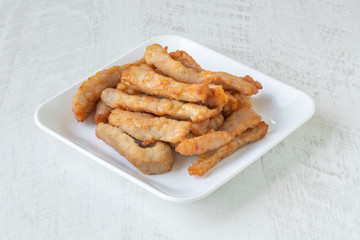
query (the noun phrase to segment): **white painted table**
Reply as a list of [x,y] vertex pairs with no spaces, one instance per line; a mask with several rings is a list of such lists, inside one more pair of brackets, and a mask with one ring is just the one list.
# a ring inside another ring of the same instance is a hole
[[[248,0],[218,1],[59,1],[15,1],[0,0],[0,239],[360,239],[360,5],[359,0],[347,1],[330,0],[314,1],[252,1]],[[35,126],[33,119],[35,108],[42,102],[146,39],[163,34],[175,34],[185,36],[276,78],[309,94],[316,101],[317,111],[311,120],[259,160],[207,198],[198,202],[187,204],[177,204],[164,201],[138,187],[48,135]]]

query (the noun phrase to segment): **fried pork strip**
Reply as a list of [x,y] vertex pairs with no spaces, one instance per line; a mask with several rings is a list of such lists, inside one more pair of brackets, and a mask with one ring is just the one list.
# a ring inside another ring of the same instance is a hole
[[[225,72],[211,72],[218,77],[212,77],[209,83],[217,84],[223,86],[225,90],[235,90],[240,92],[246,95],[252,95],[257,93],[258,89],[262,89],[262,85],[258,81],[254,81],[250,76],[240,77],[235,76]],[[204,71],[196,61],[185,51],[177,50],[179,51],[168,53],[175,60],[181,62],[184,66],[192,69],[199,73]]]
[[207,133],[210,130],[218,130],[221,125],[223,124],[224,120],[224,118],[222,114],[219,114],[209,119],[196,123],[192,123],[191,128],[191,133],[192,133],[199,136],[199,135],[203,135]]
[[100,98],[101,93],[104,89],[109,88],[114,88],[120,80],[122,72],[129,67],[133,65],[139,65],[145,61],[142,59],[131,64],[126,64],[122,66],[114,66],[108,69],[103,70],[98,72],[93,76],[86,81],[82,83],[72,101],[72,109],[78,122],[82,122],[88,117],[95,108],[96,104]]
[[217,108],[221,109],[229,100],[229,98],[225,91],[224,91],[222,86],[220,85],[209,84],[209,89],[206,100],[203,104],[209,107]]
[[250,83],[256,87],[257,89],[261,89],[263,88],[260,82],[253,80],[253,78],[248,75],[246,75],[246,76],[242,78],[244,80]]
[[252,128],[259,124],[262,118],[250,108],[246,107],[236,111],[231,115],[227,118],[218,131],[208,132],[207,134],[190,139],[186,139],[182,140],[175,150],[184,155],[188,155],[201,154],[211,151],[227,143],[232,140],[235,136],[239,135],[247,129]]
[[211,72],[219,78],[213,78],[212,82],[210,83],[221,85],[223,86],[225,90],[235,90],[240,92],[246,95],[253,95],[258,93],[258,91],[257,87],[240,77],[224,72]]
[[154,66],[166,75],[178,81],[186,83],[202,83],[218,79],[217,77],[209,71],[204,71],[198,72],[191,68],[186,67],[179,61],[174,60],[167,52],[167,49],[158,44],[154,44],[147,47],[145,53],[144,57],[147,64]]
[[247,96],[241,93],[236,93],[232,95],[237,101],[238,106],[241,107],[252,107],[253,103],[253,102],[250,96]]
[[231,141],[225,145],[214,151],[199,156],[192,165],[188,169],[189,175],[195,175],[202,176],[210,169],[214,166],[224,158],[230,155],[240,148],[248,144],[256,141],[264,137],[268,130],[268,125],[262,121],[259,125],[251,129],[246,130],[245,132],[240,135],[236,137]]
[[149,66],[145,64],[139,66],[135,66],[131,67],[124,71],[122,75],[121,80],[129,85],[133,85],[135,86],[145,93],[152,95],[162,96],[171,99],[186,101],[191,102],[199,102],[197,101],[205,102],[208,94],[209,88],[207,83],[197,84],[190,84],[179,82],[171,78],[158,74]]
[[224,118],[222,114],[221,113],[209,119],[209,130],[217,130],[221,127],[224,122]]
[[[168,143],[171,147],[175,148],[180,144],[180,140],[179,142],[173,143]],[[196,137],[196,135],[194,135],[194,134],[190,132],[185,138],[186,139],[188,139]]]
[[101,122],[104,123],[106,123],[111,112],[112,108],[106,105],[103,101],[99,100],[99,101],[96,106],[94,118],[94,122],[97,124]]
[[194,155],[198,154],[199,155],[218,148],[224,145],[232,140],[233,138],[230,134],[224,131],[213,131],[204,135],[188,139],[185,139],[181,141],[179,145],[175,148],[175,152],[176,151],[183,155]]
[[234,137],[243,133],[246,129],[255,127],[256,126],[261,122],[261,116],[258,115],[255,111],[248,107],[245,107],[238,110],[233,113],[228,117],[220,128],[219,131],[225,131],[229,133]]
[[139,95],[143,93],[143,92],[139,90],[136,86],[128,85],[122,82],[119,82],[116,87],[116,89],[124,92],[131,95]]
[[228,98],[228,102],[223,106],[222,111],[222,112],[224,115],[226,117],[230,115],[239,108],[238,100],[230,93],[227,91],[225,92]]
[[178,142],[185,138],[190,132],[191,122],[185,121],[179,121],[171,119],[164,117],[156,117],[150,118],[141,116],[133,112],[121,110],[122,109],[114,109],[111,113],[109,117],[109,123],[114,126],[119,127],[125,132],[136,139],[147,142],[146,143],[158,141],[172,142],[173,143]]
[[167,172],[171,170],[174,162],[174,158],[173,153],[169,145],[163,142],[156,142],[154,146],[146,148],[140,147],[135,141],[135,140],[125,133],[119,128],[114,127],[108,124],[98,123],[96,130],[96,136],[101,139],[106,143],[111,146],[142,172],[145,174],[156,174],[163,173]]
[[181,50],[177,50],[176,52],[170,52],[169,54],[173,59],[182,63],[185,67],[190,68],[200,73],[203,70],[197,62],[185,51]]
[[148,96],[130,95],[118,90],[108,88],[103,91],[101,95],[102,101],[107,105],[114,108],[119,108],[127,110],[152,113],[159,116],[168,115],[174,118],[184,120],[190,120],[193,122],[199,122],[205,120],[214,116],[218,114],[218,111],[215,109],[209,109],[205,106],[195,104],[191,103],[186,103],[175,100],[164,99]]

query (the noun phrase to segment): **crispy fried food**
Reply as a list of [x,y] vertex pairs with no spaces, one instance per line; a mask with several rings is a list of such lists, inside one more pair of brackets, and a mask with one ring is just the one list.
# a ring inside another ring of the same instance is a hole
[[175,60],[167,53],[167,49],[158,44],[154,44],[147,47],[145,53],[144,57],[147,64],[155,66],[159,70],[166,75],[178,81],[186,83],[202,83],[210,81],[215,81],[218,77],[209,71],[204,71],[198,72],[191,68],[186,67],[180,62]]
[[217,130],[221,127],[224,122],[224,118],[222,114],[221,113],[209,119],[210,121],[209,126],[209,130]]
[[226,116],[228,116],[230,115],[239,108],[238,100],[231,94],[227,91],[225,91],[225,93],[228,97],[228,101],[224,106],[222,109],[222,113]]
[[205,106],[199,105],[192,103],[186,103],[175,100],[164,99],[148,96],[129,95],[121,91],[114,89],[106,89],[102,92],[101,99],[105,104],[114,108],[121,108],[127,110],[152,113],[159,116],[168,115],[174,118],[184,120],[190,120],[193,122],[199,122],[205,120],[214,116],[218,114],[218,111],[215,109],[209,109]]
[[119,127],[125,132],[136,139],[147,142],[162,141],[175,143],[180,141],[186,137],[189,134],[191,126],[191,122],[185,121],[179,121],[171,119],[164,117],[154,117],[150,118],[141,116],[133,112],[118,109],[114,109],[111,113],[109,117],[109,123],[114,126]]
[[258,93],[258,89],[253,84],[248,82],[242,78],[225,72],[214,72],[212,73],[218,77],[219,78],[214,78],[210,83],[221,85],[223,86],[225,90],[235,90],[240,92],[246,95],[253,95]]
[[[190,132],[185,138],[186,139],[188,139],[196,137],[196,135]],[[173,143],[168,143],[171,147],[175,148],[180,144],[180,140],[179,142]]]
[[240,107],[238,108],[245,107],[252,107],[253,103],[253,102],[250,96],[247,96],[241,93],[237,93],[233,94],[233,96],[237,101],[237,105]]
[[250,108],[245,107],[238,110],[233,113],[227,118],[218,131],[213,131],[201,136],[190,139],[186,139],[180,142],[180,143],[175,150],[183,155],[187,155],[202,154],[209,151],[216,149],[232,140],[235,136],[239,135],[249,128],[252,128],[259,124],[262,118],[257,114]]
[[207,133],[210,130],[218,130],[219,127],[223,124],[224,120],[224,118],[222,114],[219,114],[209,119],[196,123],[192,123],[191,128],[191,133],[192,133],[199,136],[199,135],[203,135]]
[[210,119],[206,119],[206,120],[196,123],[192,123],[191,128],[191,133],[192,133],[198,136],[206,134],[209,130],[210,123]]
[[142,172],[145,174],[156,174],[163,173],[167,172],[171,170],[174,162],[174,158],[173,153],[169,145],[163,142],[156,142],[154,146],[146,148],[143,148],[136,144],[135,140],[129,136],[125,133],[119,128],[114,127],[108,124],[98,123],[96,130],[96,136],[101,139],[106,143],[111,146]]
[[244,80],[250,83],[256,87],[257,89],[261,89],[263,88],[260,82],[253,80],[253,78],[248,75],[247,74],[244,78],[243,76],[243,80]]
[[94,122],[97,124],[101,122],[106,123],[111,112],[112,108],[108,106],[103,102],[100,99],[96,106],[94,118]]
[[82,122],[88,117],[95,108],[96,104],[100,98],[101,93],[104,89],[109,88],[114,88],[120,80],[122,72],[129,67],[133,65],[139,65],[144,62],[144,58],[131,64],[127,64],[120,66],[114,66],[108,69],[103,70],[98,72],[94,76],[90,77],[87,81],[83,82],[77,92],[72,101],[72,109],[78,122]]
[[215,108],[222,109],[225,104],[229,101],[229,98],[225,91],[224,91],[222,86],[220,85],[209,84],[209,92],[208,92],[206,101],[204,103],[206,106]]
[[103,89],[111,87],[115,87],[120,79],[122,71],[126,68],[130,66],[129,64],[122,66],[115,66],[104,70],[99,72],[95,75],[91,77],[81,85],[72,102],[72,108],[76,118],[79,122],[83,122],[91,113],[94,109]]
[[[212,72],[220,78],[212,78],[211,83],[223,85],[225,89],[230,90],[236,90],[244,93],[249,92],[245,95],[252,95],[257,93],[257,90],[255,88],[262,89],[262,85],[258,81],[254,81],[250,76],[240,77],[235,76],[224,72]],[[188,53],[184,51],[178,50],[179,51],[168,53],[173,59],[182,63],[186,67],[193,69],[199,73],[204,71],[200,66]],[[245,83],[243,81],[247,82],[254,86],[254,88]]]
[[117,89],[131,95],[139,95],[143,93],[143,92],[138,89],[137,87],[130,85],[128,85],[122,82],[119,82],[117,85],[116,89]]
[[206,119],[206,120],[196,123],[192,123],[191,128],[191,133],[192,133],[198,136],[206,134],[209,130],[210,123],[210,119]]
[[188,169],[189,175],[195,175],[202,176],[210,169],[214,166],[224,158],[230,155],[240,148],[248,144],[256,141],[264,137],[268,130],[268,126],[265,122],[261,122],[260,124],[253,128],[247,130],[239,136],[236,137],[231,141],[225,145],[214,151],[199,156],[192,165]]
[[200,73],[203,70],[197,62],[185,51],[181,50],[177,50],[176,52],[170,52],[169,54],[173,59],[182,63],[185,67],[190,68]]
[[205,102],[208,94],[209,88],[207,83],[197,84],[189,84],[176,81],[174,79],[158,74],[149,66],[145,64],[141,64],[143,65],[131,67],[124,71],[121,78],[124,83],[135,86],[145,93],[152,95],[162,96],[167,98],[191,102],[196,102],[198,101]]
[[189,139],[185,139],[181,141],[179,145],[175,148],[175,151],[179,152],[181,154],[186,155],[190,155],[203,154],[207,152],[218,148],[231,141],[233,138],[230,134],[224,131],[213,131],[204,135]]
[[261,116],[258,115],[255,111],[248,107],[245,107],[238,110],[233,113],[228,117],[220,128],[219,131],[225,131],[229,133],[234,137],[243,133],[246,129],[255,127],[256,126],[261,122]]

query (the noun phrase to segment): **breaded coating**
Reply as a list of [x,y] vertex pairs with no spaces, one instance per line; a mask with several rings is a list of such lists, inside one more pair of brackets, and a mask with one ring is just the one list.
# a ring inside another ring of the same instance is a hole
[[76,119],[80,122],[83,122],[91,113],[95,108],[95,106],[99,99],[102,91],[106,88],[112,88],[116,86],[120,79],[122,72],[131,65],[129,64],[122,66],[115,66],[108,69],[103,70],[99,72],[95,75],[91,77],[81,85],[77,92],[72,101],[72,109],[75,114]]
[[225,91],[225,92],[228,97],[228,101],[224,106],[222,109],[222,112],[226,117],[230,115],[240,107],[239,104],[238,100],[231,94],[227,91]]
[[196,123],[192,123],[191,128],[191,133],[192,133],[198,136],[206,134],[209,130],[210,123],[210,119],[209,119]]
[[129,85],[122,82],[119,82],[116,87],[116,89],[117,89],[131,95],[139,95],[143,93],[141,90],[140,90],[135,86]]
[[256,87],[257,89],[261,89],[263,88],[260,82],[253,80],[253,78],[248,75],[246,75],[246,76],[242,78],[244,80],[250,83]]
[[106,123],[111,112],[112,108],[108,106],[103,102],[100,99],[96,106],[94,118],[94,122],[97,124],[101,122],[104,123]]
[[121,80],[129,85],[135,86],[145,93],[152,95],[162,96],[171,99],[180,100],[190,102],[199,102],[197,101],[205,102],[208,94],[209,88],[207,83],[197,84],[190,84],[179,82],[171,78],[158,74],[149,66],[145,64],[138,66],[134,66],[124,71],[122,75]]
[[188,167],[188,171],[190,175],[195,175],[202,176],[210,169],[214,166],[224,158],[230,155],[240,148],[248,144],[256,141],[264,137],[268,130],[268,126],[265,122],[261,122],[258,126],[247,130],[239,136],[236,137],[231,141],[225,145],[214,151],[199,156],[192,165]]
[[250,96],[247,96],[241,93],[237,93],[233,94],[233,96],[237,101],[237,105],[240,107],[238,108],[245,107],[252,107],[253,103],[253,102]]
[[[225,89],[235,90],[246,93],[249,93],[245,95],[252,95],[257,93],[257,90],[242,81],[246,81],[258,89],[262,89],[261,83],[253,80],[250,76],[240,77],[235,76],[224,72],[212,72],[220,78],[217,79],[213,77],[211,82],[216,84],[223,85]],[[181,50],[177,50],[179,51],[168,53],[174,60],[181,62],[184,66],[192,69],[200,73],[204,70],[200,66],[187,52]]]
[[186,83],[202,83],[210,81],[215,81],[218,77],[209,71],[204,71],[198,72],[191,68],[186,67],[180,62],[175,60],[167,53],[167,49],[158,44],[154,44],[147,47],[145,53],[144,57],[147,64],[155,66],[159,70],[166,75],[178,81]]
[[203,135],[189,139],[185,139],[181,141],[179,145],[175,148],[175,151],[179,152],[180,154],[187,155],[198,155],[206,153],[206,152],[214,150],[224,145],[232,140],[234,138],[229,133],[222,131],[213,131]]
[[187,121],[180,121],[163,117],[154,117],[150,118],[141,116],[133,112],[123,110],[119,109],[114,109],[109,117],[109,123],[114,126],[119,127],[125,132],[136,139],[143,141],[148,142],[162,141],[175,143],[180,141],[186,137],[190,133],[191,122]]
[[177,119],[186,120],[190,120],[193,122],[199,122],[205,120],[214,116],[218,114],[218,111],[215,109],[210,109],[205,106],[200,105],[192,103],[185,103],[180,101],[160,98],[149,96],[130,95],[118,90],[108,88],[110,89],[106,89],[102,92],[101,99],[105,104],[114,108],[119,108],[127,110],[142,112],[147,112],[152,113],[159,116],[167,115],[173,118]]
[[229,142],[233,137],[229,133],[222,131],[211,131],[206,134],[192,138],[182,140],[179,145],[175,148],[175,151],[179,152],[181,154],[186,155],[190,155],[203,154],[209,151],[216,149]]
[[255,111],[248,107],[245,107],[238,110],[233,113],[228,117],[220,128],[219,131],[225,131],[229,133],[234,137],[243,133],[246,129],[255,127],[256,126],[261,122],[261,116],[258,115]]
[[223,124],[224,120],[224,118],[222,114],[219,114],[209,119],[196,123],[192,123],[191,128],[191,133],[192,133],[199,136],[199,135],[203,135],[207,133],[210,130],[218,130],[221,125]]
[[224,91],[222,86],[220,85],[209,84],[209,91],[207,95],[206,101],[203,104],[209,107],[221,109],[229,100],[229,98],[225,91]]
[[[196,135],[190,132],[185,138],[186,139],[188,139],[196,137]],[[179,142],[173,143],[168,143],[171,147],[175,148],[180,144],[180,140]]]
[[224,118],[222,114],[221,113],[209,119],[209,130],[217,130],[221,127],[224,122]]
[[190,68],[200,73],[203,70],[197,62],[185,51],[181,50],[177,50],[176,52],[170,52],[169,54],[173,59],[182,63],[185,67]]
[[139,65],[145,61],[142,59],[137,61],[132,64],[126,64],[122,66],[114,66],[108,69],[103,70],[98,72],[93,76],[86,81],[82,83],[72,101],[72,109],[78,122],[82,122],[94,111],[96,104],[100,98],[102,91],[107,88],[114,88],[120,80],[122,72],[129,67],[133,65]]
[[167,172],[171,170],[174,162],[174,158],[173,153],[169,145],[163,142],[156,142],[154,146],[146,148],[140,147],[135,141],[135,140],[125,133],[120,128],[114,127],[108,124],[98,123],[96,130],[96,136],[101,139],[106,143],[111,146],[142,172],[145,174],[158,174]]
[[240,92],[246,95],[253,95],[258,93],[258,89],[252,84],[246,81],[242,78],[225,72],[214,72],[212,73],[218,77],[218,79],[214,78],[210,83],[221,85],[223,86],[225,90],[235,90]]

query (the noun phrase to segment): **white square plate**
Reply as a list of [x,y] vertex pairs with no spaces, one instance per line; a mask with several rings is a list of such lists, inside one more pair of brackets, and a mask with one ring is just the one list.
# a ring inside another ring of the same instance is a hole
[[216,52],[190,40],[179,36],[164,35],[150,39],[101,68],[97,71],[116,65],[121,65],[135,61],[143,57],[146,46],[156,43],[167,46],[169,51],[181,49],[186,51],[205,69],[216,71],[223,71],[240,76],[249,75],[262,84],[263,88],[257,95],[253,97],[255,110],[269,126],[269,132],[265,137],[257,142],[248,145],[240,149],[219,163],[202,177],[189,176],[187,169],[195,159],[195,157],[186,157],[176,154],[174,168],[168,173],[157,175],[144,175],[113,149],[95,136],[95,125],[91,116],[83,123],[77,122],[72,111],[71,101],[81,83],[96,73],[93,73],[40,105],[37,109],[35,115],[35,120],[38,126],[48,133],[126,178],[162,198],[170,201],[179,202],[194,201],[205,197],[225,183],[260,157],[313,116],[315,107],[311,98],[304,93],[296,89]]

